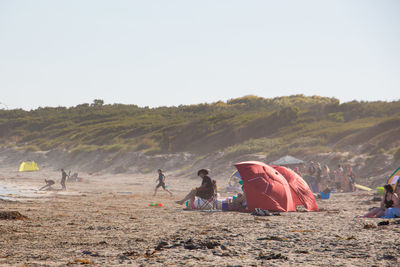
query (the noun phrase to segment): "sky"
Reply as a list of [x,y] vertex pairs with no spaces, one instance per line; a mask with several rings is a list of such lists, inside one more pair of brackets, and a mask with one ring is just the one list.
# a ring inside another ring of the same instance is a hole
[[400,100],[400,1],[396,0],[325,0],[284,0],[280,1],[232,0],[170,0],[134,1],[68,0],[62,1],[0,0],[0,108],[22,108],[27,110],[48,106],[73,106],[84,103],[92,103],[94,99],[102,99],[107,104],[119,103],[153,107],[162,106],[172,106],[222,101],[247,95],[255,95],[267,98],[297,94],[335,97],[344,102],[355,100],[378,101]]

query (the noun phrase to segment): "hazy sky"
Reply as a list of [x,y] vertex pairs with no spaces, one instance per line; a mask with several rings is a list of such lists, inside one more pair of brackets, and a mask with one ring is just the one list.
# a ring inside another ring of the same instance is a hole
[[11,108],[31,109],[41,106],[69,106],[100,99],[108,103],[124,103],[142,106],[165,106],[211,102],[252,94],[264,97],[271,97],[295,94],[330,96],[337,97],[342,101],[359,100],[400,100],[400,1],[375,0],[289,1],[218,0],[178,1],[164,0],[118,1],[114,0],[104,1],[94,0],[36,1],[0,0],[0,102]]

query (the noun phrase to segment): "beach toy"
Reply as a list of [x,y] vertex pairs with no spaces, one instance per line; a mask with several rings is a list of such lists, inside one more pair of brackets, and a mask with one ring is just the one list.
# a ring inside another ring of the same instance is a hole
[[377,188],[377,193],[380,195],[384,195],[385,193],[384,187],[377,187],[376,190]]
[[372,191],[372,189],[368,187],[361,185],[355,183],[354,186],[359,189],[361,190],[368,191]]
[[153,204],[149,204],[149,206],[154,207],[159,207],[164,206],[160,203],[151,203]]
[[330,197],[330,192],[327,193],[321,192],[320,191],[321,199],[329,199]]

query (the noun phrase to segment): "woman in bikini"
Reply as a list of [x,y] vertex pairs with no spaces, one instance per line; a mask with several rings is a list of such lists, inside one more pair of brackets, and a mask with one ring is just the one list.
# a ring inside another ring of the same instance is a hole
[[386,209],[391,208],[395,205],[394,204],[399,202],[399,199],[397,195],[393,192],[393,188],[390,184],[386,184],[384,187],[385,191],[385,194],[383,199],[382,199],[380,207],[374,207],[370,209],[368,213],[363,216],[358,216],[361,218],[380,218],[385,215],[385,213]]

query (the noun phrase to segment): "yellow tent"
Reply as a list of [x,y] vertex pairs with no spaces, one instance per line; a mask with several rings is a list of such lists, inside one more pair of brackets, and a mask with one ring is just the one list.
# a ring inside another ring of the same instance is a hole
[[38,171],[39,169],[36,162],[32,161],[24,161],[26,162],[22,162],[19,168],[19,172],[32,171]]

